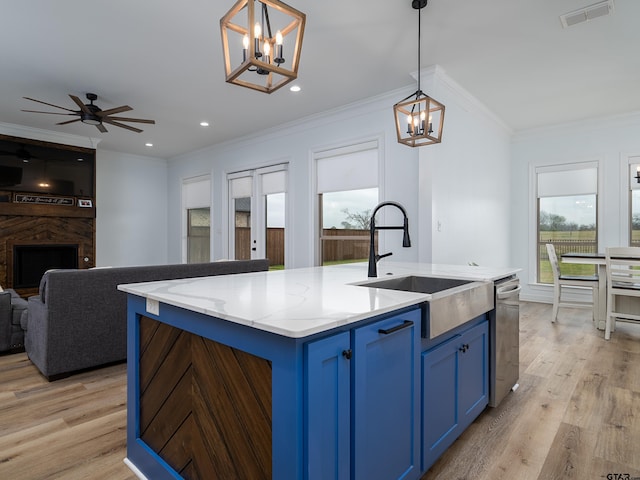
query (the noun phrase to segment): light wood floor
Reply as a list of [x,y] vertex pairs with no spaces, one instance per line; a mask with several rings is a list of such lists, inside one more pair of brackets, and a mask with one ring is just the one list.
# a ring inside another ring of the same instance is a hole
[[[557,324],[550,324],[551,305],[523,303],[521,309],[520,389],[509,395],[498,409],[488,408],[422,479],[514,480],[539,479],[601,479],[612,473],[628,473],[631,479],[640,475],[640,326],[619,323],[610,341],[605,342],[602,332],[593,329],[587,310],[562,309]],[[135,480],[134,476],[123,463],[126,452],[126,372],[124,364],[74,376],[52,383],[47,382],[23,354],[0,356],[0,480],[81,479]]]

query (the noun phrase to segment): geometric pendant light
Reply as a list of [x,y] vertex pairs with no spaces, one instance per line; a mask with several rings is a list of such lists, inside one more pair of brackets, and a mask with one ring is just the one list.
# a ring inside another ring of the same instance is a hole
[[231,83],[267,93],[271,93],[297,78],[298,68],[306,19],[305,14],[277,0],[238,0],[236,4],[222,17],[220,21],[226,81]]
[[420,82],[420,54],[421,26],[420,15],[421,9],[427,5],[427,0],[412,0],[412,7],[418,10],[418,69],[417,88],[415,92],[394,105],[394,113],[397,138],[398,142],[413,147],[429,145],[441,142],[444,119],[445,106],[422,92]]

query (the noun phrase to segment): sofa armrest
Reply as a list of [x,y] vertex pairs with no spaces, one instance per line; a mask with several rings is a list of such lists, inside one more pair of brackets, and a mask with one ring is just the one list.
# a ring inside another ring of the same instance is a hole
[[25,332],[25,348],[31,361],[40,369],[46,369],[45,361],[47,357],[48,345],[48,309],[46,304],[42,302],[40,296],[33,296],[28,298],[28,313],[27,328]]
[[11,336],[11,321],[12,317],[11,300],[10,292],[6,291],[2,291],[0,294],[0,352],[9,349]]

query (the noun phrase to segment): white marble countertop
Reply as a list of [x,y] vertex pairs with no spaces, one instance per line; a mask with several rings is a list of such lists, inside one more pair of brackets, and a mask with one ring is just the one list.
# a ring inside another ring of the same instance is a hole
[[436,298],[438,294],[425,294],[364,287],[358,284],[400,276],[416,275],[462,279],[474,281],[494,281],[516,273],[521,269],[513,268],[492,268],[472,266],[385,262],[378,264],[378,278],[367,278],[367,263],[346,264],[337,266],[308,268],[184,279],[120,285],[117,289],[154,301],[179,307],[292,338],[300,338]]

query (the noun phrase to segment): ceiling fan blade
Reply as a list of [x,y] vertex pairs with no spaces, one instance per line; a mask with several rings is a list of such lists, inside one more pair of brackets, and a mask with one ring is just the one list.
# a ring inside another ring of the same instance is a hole
[[96,127],[99,131],[103,133],[107,133],[109,131],[101,124],[97,124]]
[[[75,112],[75,111],[70,109],[52,104],[42,101],[28,97],[22,97],[25,99],[32,101],[50,106],[61,109],[66,110],[71,112]],[[43,113],[50,113],[48,112],[40,112]]]
[[74,95],[69,94],[70,98],[77,104],[81,111],[88,114],[92,114],[92,113],[80,99],[80,98]]
[[78,118],[76,119],[62,122],[55,124],[58,125],[64,125],[80,121],[82,119]]
[[133,110],[132,107],[126,105],[124,106],[123,106],[101,111],[96,113],[97,116],[102,117],[110,115],[128,111]]
[[155,124],[155,120],[141,119],[132,118],[118,117],[110,117],[110,120],[133,122],[151,124]]
[[29,110],[20,110],[24,112],[39,113],[46,114],[65,115],[70,115],[68,116],[74,115],[78,115],[80,114],[76,112],[72,113],[54,112],[37,111]]
[[123,124],[113,120],[113,119],[106,117],[108,118],[103,118],[103,121],[112,125],[127,129],[135,132],[139,133],[143,132],[143,130]]

